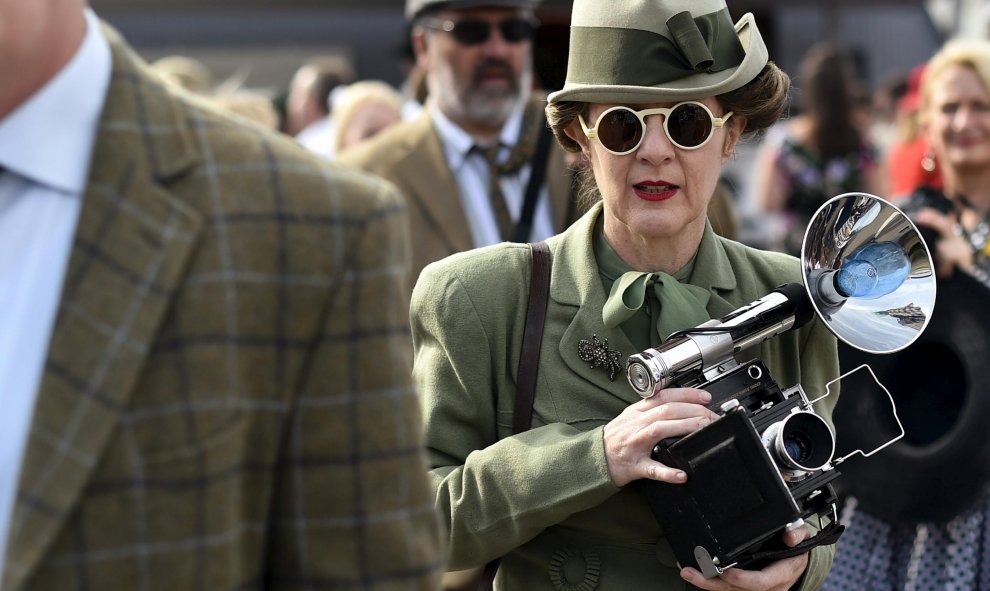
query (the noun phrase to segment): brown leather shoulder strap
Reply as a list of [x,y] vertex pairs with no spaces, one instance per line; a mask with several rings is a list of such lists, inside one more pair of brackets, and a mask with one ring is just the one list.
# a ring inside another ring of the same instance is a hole
[[[547,305],[549,296],[550,274],[552,259],[548,244],[544,241],[530,245],[532,253],[532,264],[529,300],[517,375],[517,385],[513,416],[513,434],[526,432],[531,427],[533,405]],[[496,559],[486,564],[478,583],[478,591],[491,591],[500,561]]]
[[532,419],[532,409],[535,396],[535,392],[549,291],[551,262],[549,247],[546,242],[531,244],[532,254],[532,265],[529,301],[517,376],[517,386],[513,418],[513,434],[522,433],[530,428]]

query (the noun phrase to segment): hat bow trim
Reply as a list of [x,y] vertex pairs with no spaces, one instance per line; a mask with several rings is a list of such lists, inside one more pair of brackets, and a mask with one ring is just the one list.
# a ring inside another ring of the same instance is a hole
[[746,53],[736,33],[727,8],[694,18],[687,10],[667,19],[667,26],[672,38],[652,31],[614,27],[576,27],[572,29],[571,54],[568,61],[568,81],[579,84],[653,86],[676,81],[695,74],[715,73],[737,67],[744,61]]

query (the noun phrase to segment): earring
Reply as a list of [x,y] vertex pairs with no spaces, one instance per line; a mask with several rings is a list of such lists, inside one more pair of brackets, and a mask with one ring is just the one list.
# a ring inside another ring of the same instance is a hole
[[929,173],[933,172],[935,170],[936,164],[935,156],[931,149],[927,149],[920,162],[920,165],[923,170]]

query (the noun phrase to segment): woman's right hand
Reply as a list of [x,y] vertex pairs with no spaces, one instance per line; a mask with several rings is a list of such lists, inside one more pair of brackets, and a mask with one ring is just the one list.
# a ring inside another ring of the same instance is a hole
[[645,478],[673,483],[683,483],[688,478],[683,471],[669,467],[650,458],[653,448],[661,439],[683,436],[702,428],[720,416],[703,406],[711,401],[711,395],[704,391],[694,388],[668,388],[660,391],[653,396],[630,405],[604,427],[604,445],[609,473],[616,485],[621,487],[632,481]]
[[972,248],[963,236],[960,230],[958,221],[932,208],[920,208],[915,217],[915,221],[918,225],[928,227],[935,231],[939,236],[933,250],[937,275],[944,278],[950,276],[956,268],[969,272],[973,270],[974,260]]

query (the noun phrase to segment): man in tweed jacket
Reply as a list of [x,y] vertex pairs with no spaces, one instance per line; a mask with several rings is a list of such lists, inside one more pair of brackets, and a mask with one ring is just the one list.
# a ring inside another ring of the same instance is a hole
[[[65,265],[52,292],[51,330],[33,315],[25,331],[15,315],[44,297],[44,289],[19,300],[10,280],[45,272],[49,260],[21,261],[35,246],[30,240],[0,255],[0,348],[19,359],[43,331],[37,366],[0,364],[0,392],[4,401],[0,458],[10,503],[0,507],[4,591],[28,589],[170,590],[275,589],[433,589],[439,584],[445,550],[426,481],[418,400],[410,383],[411,353],[407,324],[405,212],[394,188],[362,175],[321,164],[291,142],[230,119],[162,86],[112,31],[102,29],[82,0],[11,0],[0,4],[0,251],[10,246],[11,216],[54,190],[45,185],[45,167],[30,167],[39,145],[56,144],[82,106],[51,97],[84,98],[93,92],[57,90],[86,55],[107,55],[102,100],[94,104],[91,163],[83,168],[79,190],[59,205],[79,200],[78,219],[66,232]],[[61,116],[33,135],[17,128],[39,108]],[[45,224],[24,235],[41,241],[59,233]],[[98,59],[89,61],[83,82],[101,79]],[[25,408],[20,442],[5,436],[18,431],[15,408]],[[17,346],[4,350],[8,334],[18,336]],[[66,164],[52,152],[49,169]],[[36,387],[21,388],[34,371]]]
[[[545,100],[531,93],[533,41],[528,37],[506,39],[503,32],[508,23],[532,23],[539,0],[406,0],[406,16],[412,28],[412,42],[419,65],[425,70],[430,93],[425,111],[415,120],[394,126],[337,156],[338,161],[381,176],[395,184],[409,203],[412,238],[412,283],[426,265],[455,253],[515,238],[522,215],[535,157],[525,149],[545,125]],[[568,227],[581,213],[572,191],[572,173],[565,161],[565,152],[550,140],[542,182],[536,199],[527,240],[540,241]],[[500,160],[504,165],[515,159],[512,152],[526,165],[500,175],[501,196],[491,196],[491,173],[479,147],[502,145]],[[472,26],[488,27],[483,41],[463,43],[454,32],[442,29]],[[503,201],[511,231],[499,227],[498,202]]]

